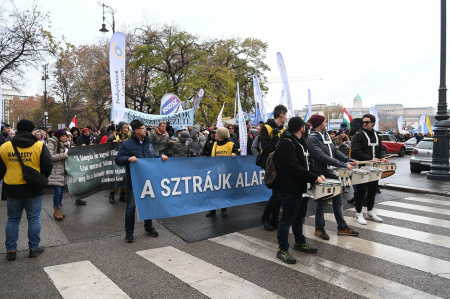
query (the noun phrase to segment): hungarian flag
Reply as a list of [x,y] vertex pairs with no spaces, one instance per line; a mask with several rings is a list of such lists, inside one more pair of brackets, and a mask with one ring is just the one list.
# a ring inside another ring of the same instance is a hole
[[75,115],[72,120],[70,124],[69,123],[69,128],[78,127],[77,124],[76,115]]
[[344,107],[343,119],[343,123],[344,121],[347,125],[347,126],[349,130],[351,128],[350,124],[352,119],[350,115],[348,113],[346,109]]

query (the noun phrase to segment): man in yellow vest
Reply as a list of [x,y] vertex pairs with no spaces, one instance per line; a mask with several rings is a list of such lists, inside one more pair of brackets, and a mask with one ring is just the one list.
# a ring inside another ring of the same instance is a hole
[[31,188],[23,178],[22,167],[16,156],[12,141],[16,147],[25,165],[31,167],[48,177],[51,173],[53,165],[49,151],[43,142],[38,142],[37,138],[31,134],[35,127],[33,122],[29,120],[23,119],[18,122],[17,127],[18,132],[12,140],[5,143],[0,147],[0,176],[4,181],[6,185],[7,209],[8,220],[6,226],[6,238],[7,260],[11,261],[16,259],[17,242],[19,235],[19,228],[23,211],[25,209],[27,215],[28,225],[29,250],[29,257],[34,258],[44,252],[44,248],[40,245],[40,235],[41,227],[40,214],[42,206],[42,195],[46,189],[38,190]]

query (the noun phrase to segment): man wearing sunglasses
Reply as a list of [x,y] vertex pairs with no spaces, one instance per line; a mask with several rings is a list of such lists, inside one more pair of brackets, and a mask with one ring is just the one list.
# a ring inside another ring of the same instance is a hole
[[[351,142],[352,157],[361,161],[366,161],[370,160],[374,161],[389,162],[385,159],[386,153],[384,147],[383,148],[381,139],[373,128],[376,120],[374,115],[370,114],[365,114],[363,117],[363,128],[354,135]],[[373,221],[382,222],[383,220],[375,214],[373,210],[378,183],[378,181],[373,181],[368,183],[356,185],[355,202],[356,213],[355,217],[358,223],[365,225],[367,223],[362,212],[362,203],[365,196],[367,199],[367,218]]]

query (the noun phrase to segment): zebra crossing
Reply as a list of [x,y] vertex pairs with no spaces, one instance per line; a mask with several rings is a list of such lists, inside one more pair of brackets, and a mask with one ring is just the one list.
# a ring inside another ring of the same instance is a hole
[[[180,281],[204,296],[212,298],[289,298],[269,283],[248,277],[236,270],[242,258],[260,260],[278,270],[273,274],[275,280],[282,280],[276,275],[284,268],[290,276],[286,283],[307,277],[318,286],[342,291],[351,297],[380,298],[450,298],[450,217],[450,201],[446,197],[409,197],[377,204],[377,214],[385,218],[383,223],[370,222],[366,225],[359,225],[353,217],[354,209],[347,209],[345,218],[348,224],[361,232],[360,237],[339,236],[330,233],[331,238],[327,241],[315,238],[311,219],[307,219],[304,229],[305,236],[319,248],[319,254],[309,254],[291,251],[298,261],[295,265],[286,264],[275,257],[277,246],[275,235],[256,228],[242,232],[237,232],[203,241],[204,245],[213,244],[221,251],[217,254],[231,253],[236,256],[236,264],[229,267],[219,266],[196,255],[194,251],[167,246],[136,251],[136,255],[142,258],[142,263],[148,263],[169,274],[172,279]],[[76,262],[45,267],[44,270],[63,298],[132,298],[121,288],[90,261]],[[440,258],[419,252],[414,248],[418,243],[441,253]],[[398,247],[394,244],[382,241],[388,238],[415,245]],[[326,213],[325,216],[330,232],[335,225],[334,215]],[[366,259],[375,264],[386,267],[386,271],[371,268],[364,263]],[[406,226],[413,223],[430,229],[424,231],[410,228]],[[246,270],[256,274],[264,269],[254,266]],[[289,286],[302,292],[302,284]],[[395,225],[396,220],[401,220],[402,225]],[[427,232],[436,227],[437,233]],[[404,276],[409,278],[396,277],[397,273]],[[343,262],[352,258],[358,261]],[[185,245],[195,247],[195,243]],[[366,237],[374,234],[376,238]],[[426,281],[421,284],[415,282]]]

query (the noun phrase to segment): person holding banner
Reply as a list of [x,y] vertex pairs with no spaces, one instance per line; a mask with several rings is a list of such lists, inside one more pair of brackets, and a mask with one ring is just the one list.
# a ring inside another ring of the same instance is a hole
[[[219,156],[230,156],[234,159],[238,153],[237,147],[230,139],[230,134],[229,130],[224,127],[221,127],[217,129],[215,140],[216,139],[215,143],[214,143],[211,155],[212,157]],[[206,217],[211,217],[216,215],[216,211],[211,209],[206,215]],[[227,208],[221,208],[221,216],[226,218],[227,214]]]
[[303,224],[306,213],[309,198],[302,197],[307,190],[307,184],[322,183],[326,178],[315,169],[310,168],[310,160],[305,138],[306,133],[308,129],[307,124],[299,117],[292,117],[288,123],[288,129],[281,135],[279,143],[274,153],[273,158],[277,173],[277,187],[282,205],[282,213],[279,223],[277,237],[279,246],[276,257],[288,264],[296,264],[296,259],[289,254],[289,241],[288,243],[289,230],[291,225],[295,240],[294,250],[309,253],[314,253],[319,252],[317,248],[306,243],[306,239],[303,233]]
[[[133,133],[130,138],[124,142],[120,148],[115,160],[116,165],[122,166],[126,166],[127,188],[127,203],[125,215],[125,225],[126,235],[125,240],[128,244],[134,241],[135,209],[136,209],[135,198],[133,192],[130,168],[130,163],[134,163],[141,158],[155,158],[154,150],[149,138],[146,135],[146,129],[144,123],[138,120],[135,120],[130,123]],[[157,237],[158,233],[153,226],[151,218],[144,221],[145,231],[152,237]],[[162,154],[161,157],[162,161],[166,161],[168,157]]]

